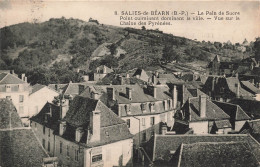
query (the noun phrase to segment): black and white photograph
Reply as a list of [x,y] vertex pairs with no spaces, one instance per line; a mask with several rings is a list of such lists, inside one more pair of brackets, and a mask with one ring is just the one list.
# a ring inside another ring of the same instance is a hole
[[191,0],[187,1],[175,0],[168,1],[150,0],[133,1],[129,0],[100,1],[90,0],[0,0],[0,167],[260,167],[260,0],[241,1],[223,0]]

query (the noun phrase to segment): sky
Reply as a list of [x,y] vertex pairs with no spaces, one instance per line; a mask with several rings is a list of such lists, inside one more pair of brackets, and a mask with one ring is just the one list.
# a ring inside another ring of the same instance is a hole
[[[198,40],[227,42],[229,39],[232,43],[243,42],[245,38],[249,41],[255,41],[255,38],[260,36],[260,1],[180,1],[119,1],[90,1],[80,0],[76,1],[66,0],[0,0],[0,27],[7,26],[24,22],[42,22],[47,21],[51,18],[62,18],[60,17],[80,19],[86,21],[91,17],[98,20],[101,23],[111,25],[120,26],[120,16],[114,14],[115,11],[119,12],[124,11],[186,11],[195,13],[204,11],[223,11],[240,12],[239,21],[229,21],[225,20],[219,21],[210,20],[202,21],[173,21],[172,25],[164,26],[146,26],[146,28],[151,29],[158,28],[164,32],[173,34],[174,35]],[[136,28],[142,28],[138,25],[136,26],[130,26]]]

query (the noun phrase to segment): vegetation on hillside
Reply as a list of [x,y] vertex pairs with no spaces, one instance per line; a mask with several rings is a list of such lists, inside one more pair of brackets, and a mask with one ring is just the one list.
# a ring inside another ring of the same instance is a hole
[[[259,55],[259,49],[257,50],[259,42],[254,45],[253,42],[246,44],[247,40],[242,44],[233,44],[229,42],[224,43],[216,42],[200,42],[164,33],[158,30],[149,30],[144,27],[142,29],[126,28],[122,28],[100,24],[98,21],[91,18],[89,22],[85,22],[77,19],[65,19],[64,17],[59,19],[50,19],[49,21],[41,23],[24,23],[2,28],[0,30],[0,69],[14,69],[16,73],[20,74],[25,72],[28,76],[28,81],[33,84],[38,83],[47,84],[52,83],[77,82],[83,79],[77,73],[73,72],[77,68],[90,71],[100,65],[106,65],[123,71],[134,68],[141,68],[148,69],[158,66],[163,62],[170,62],[174,61],[183,62],[204,61],[205,63],[213,58],[215,54],[219,54],[223,59],[237,61],[241,58],[251,56],[255,53]],[[112,54],[106,55],[99,59],[91,59],[95,50],[104,43],[110,44],[106,46]],[[61,60],[63,55],[67,55],[66,61]],[[18,55],[9,56],[17,51]],[[125,51],[121,54],[117,49]]]

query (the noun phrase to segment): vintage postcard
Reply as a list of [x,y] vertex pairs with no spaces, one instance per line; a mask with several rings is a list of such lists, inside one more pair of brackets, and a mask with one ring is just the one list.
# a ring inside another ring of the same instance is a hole
[[214,167],[223,166],[260,167],[260,161],[260,1],[179,1],[175,0],[169,1],[128,1],[118,0],[114,1],[60,0],[0,0],[0,167],[137,167]]

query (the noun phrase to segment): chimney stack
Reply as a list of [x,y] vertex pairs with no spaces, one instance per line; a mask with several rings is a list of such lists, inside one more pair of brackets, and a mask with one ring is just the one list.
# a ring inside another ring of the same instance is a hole
[[65,121],[61,121],[59,127],[59,134],[61,137],[64,133],[66,129],[66,122]]
[[127,78],[129,78],[129,74],[127,72],[126,77]]
[[207,99],[206,95],[200,95],[199,98],[199,113],[201,118],[207,117],[206,116],[206,97]]
[[161,134],[164,135],[167,133],[167,125],[164,123],[162,123],[161,126]]
[[156,75],[153,75],[152,78],[152,82],[155,86],[157,83],[157,79]]
[[177,105],[177,88],[175,84],[172,90],[172,96],[173,108],[176,109]]
[[25,73],[22,73],[21,76],[21,80],[25,81],[24,80],[25,78]]
[[115,92],[114,88],[108,87],[107,86],[107,91],[108,99],[111,100],[115,100]]
[[126,94],[128,99],[131,100],[132,100],[132,88],[126,87]]
[[80,142],[80,141],[82,137],[84,132],[82,127],[78,127],[76,130],[75,136],[75,140],[76,142]]
[[236,96],[239,97],[240,97],[240,84],[239,83],[235,83],[236,91]]
[[100,141],[100,131],[101,117],[100,119],[101,115],[101,112],[97,110],[96,110],[92,112],[91,118],[92,134],[91,140],[94,141]]
[[63,119],[64,118],[66,114],[69,109],[69,100],[68,99],[64,99],[64,97],[61,101],[61,105],[60,103],[61,107],[60,116],[60,119]]

